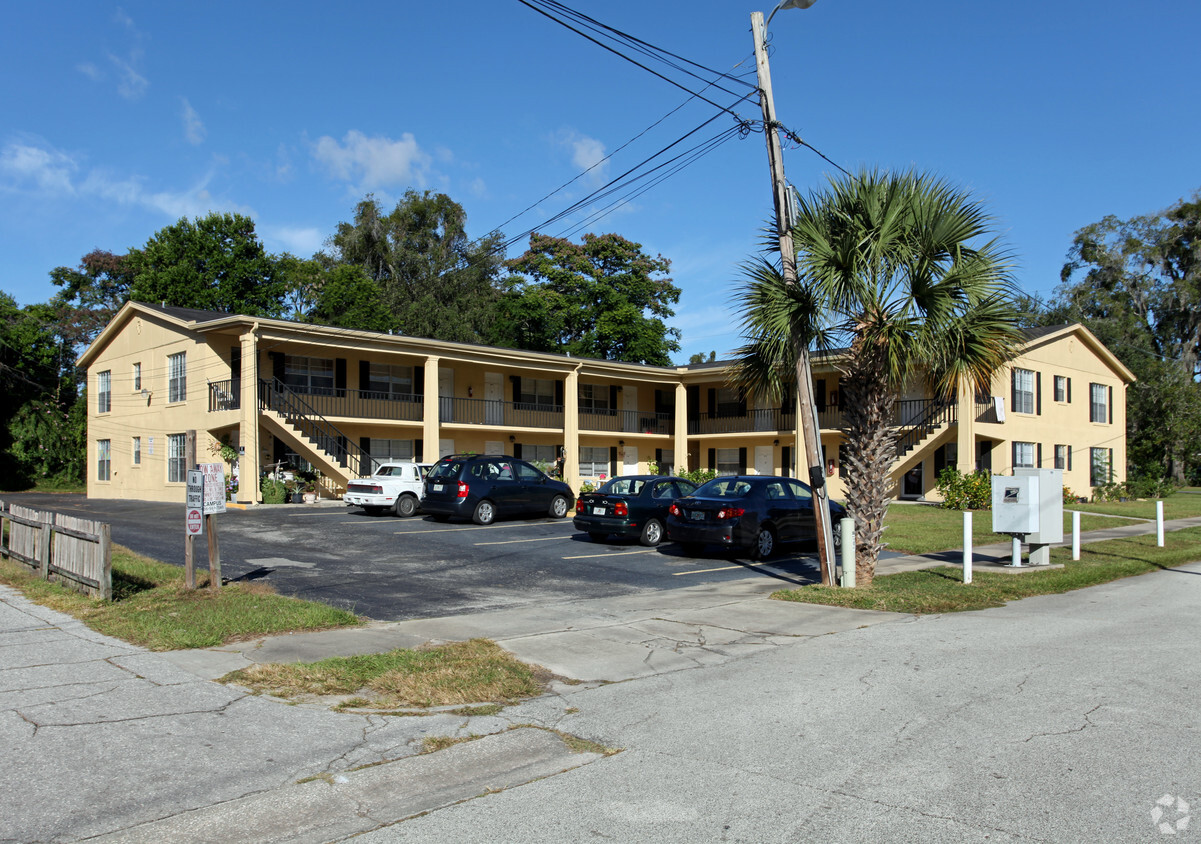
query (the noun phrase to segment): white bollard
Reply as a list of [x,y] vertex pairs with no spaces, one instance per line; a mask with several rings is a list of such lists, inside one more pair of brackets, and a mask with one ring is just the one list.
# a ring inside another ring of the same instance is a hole
[[1081,513],[1078,511],[1072,511],[1072,559],[1077,562],[1080,558],[1080,531]]
[[1021,556],[1021,549],[1022,541],[1019,535],[1015,534],[1012,537],[1011,567],[1022,567]]
[[973,513],[969,510],[965,510],[963,514],[963,584],[972,584],[972,573],[973,551],[972,543],[973,539],[973,532],[972,528],[973,520]]
[[1158,499],[1156,503],[1157,541],[1157,547],[1164,547],[1164,530],[1163,501]]
[[856,584],[855,562],[855,521],[850,518],[845,518],[840,521],[841,531],[841,544],[840,551],[843,573],[841,585],[845,588],[854,588]]

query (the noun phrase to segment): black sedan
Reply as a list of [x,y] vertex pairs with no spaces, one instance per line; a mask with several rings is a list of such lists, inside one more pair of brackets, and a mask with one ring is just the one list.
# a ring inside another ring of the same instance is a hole
[[[768,558],[780,544],[815,539],[812,491],[809,486],[793,478],[757,476],[720,476],[699,487],[693,495],[677,500],[670,508],[667,523],[667,539],[680,543],[688,553],[699,553],[706,544],[718,544],[730,550],[749,553],[752,559]],[[840,536],[839,522],[847,513],[841,504],[831,501],[830,508],[836,547]]]
[[594,541],[602,541],[612,534],[637,537],[643,546],[656,546],[662,538],[668,510],[675,499],[692,494],[697,488],[693,482],[674,476],[638,475],[613,478],[596,491],[582,494],[579,498],[573,523],[577,529],[587,532]]

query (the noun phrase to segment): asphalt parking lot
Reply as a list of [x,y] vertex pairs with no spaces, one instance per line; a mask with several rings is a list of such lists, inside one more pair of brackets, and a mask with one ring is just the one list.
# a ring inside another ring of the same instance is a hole
[[[216,517],[224,578],[232,580],[255,580],[271,584],[278,592],[342,607],[377,620],[404,620],[535,605],[541,602],[601,598],[643,591],[689,587],[749,577],[771,578],[784,586],[813,581],[817,571],[811,548],[788,548],[765,564],[753,564],[744,556],[733,559],[714,546],[699,556],[687,556],[674,543],[646,549],[632,540],[614,538],[599,544],[574,529],[569,518],[499,521],[491,526],[436,521],[420,515],[407,519],[366,515],[360,510],[326,502],[320,505],[282,505],[231,511]],[[89,499],[79,495],[16,494],[2,496],[3,500],[109,522],[114,542],[148,556],[182,566],[184,559],[184,507],[180,504]],[[203,539],[197,539],[198,571],[207,566],[207,551]]]

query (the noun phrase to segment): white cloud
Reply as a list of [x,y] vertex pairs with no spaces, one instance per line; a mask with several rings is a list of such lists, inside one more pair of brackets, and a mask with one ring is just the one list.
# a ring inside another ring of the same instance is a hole
[[589,180],[599,184],[605,181],[608,168],[604,143],[597,139],[572,131],[565,131],[559,135],[559,143],[571,151],[572,163],[583,171],[587,171]]
[[191,187],[181,191],[148,191],[140,177],[119,178],[99,169],[90,170],[81,178],[76,178],[81,169],[80,163],[68,154],[51,148],[11,142],[0,151],[0,190],[21,191],[40,194],[43,199],[73,198],[102,200],[121,206],[136,206],[155,211],[173,219],[202,216],[212,211],[233,211],[249,214],[248,209],[223,199],[216,199],[206,190],[212,174],[207,174]]
[[110,61],[117,69],[119,76],[118,93],[127,100],[135,100],[142,97],[149,85],[148,80],[138,72],[133,63],[140,59],[140,51],[132,52],[128,61],[112,54],[107,55]]
[[89,62],[78,64],[76,69],[94,81],[101,81],[104,77],[103,72],[93,64]]
[[404,133],[398,141],[384,137],[369,137],[356,130],[350,130],[341,143],[329,136],[321,136],[313,146],[313,154],[335,177],[354,184],[355,190],[360,193],[390,186],[424,185],[428,174],[431,157],[419,147],[412,133]]
[[192,145],[199,145],[204,141],[207,129],[197,113],[186,98],[181,98],[183,105],[183,111],[182,115],[184,126],[185,137]]
[[287,251],[302,258],[306,258],[318,252],[324,244],[325,234],[316,228],[310,227],[264,226],[259,229],[265,243],[269,245],[272,251],[279,251],[274,244],[278,244]]
[[132,19],[124,9],[119,6],[114,13],[113,20],[134,32],[137,33],[136,27]]

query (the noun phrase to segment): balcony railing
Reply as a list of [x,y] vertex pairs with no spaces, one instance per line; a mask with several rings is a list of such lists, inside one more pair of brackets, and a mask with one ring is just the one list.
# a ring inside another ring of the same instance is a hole
[[525,427],[555,429],[563,429],[564,411],[562,406],[484,399],[440,397],[439,402],[439,415],[441,424],[462,425],[491,425],[507,427]]
[[208,382],[208,411],[213,412],[240,409],[240,392],[241,384],[240,379],[230,379],[226,381]]
[[658,434],[671,435],[674,430],[674,415],[665,413],[651,413],[628,410],[613,410],[603,411],[581,410],[579,417],[579,426],[581,431],[600,431],[630,433]]

